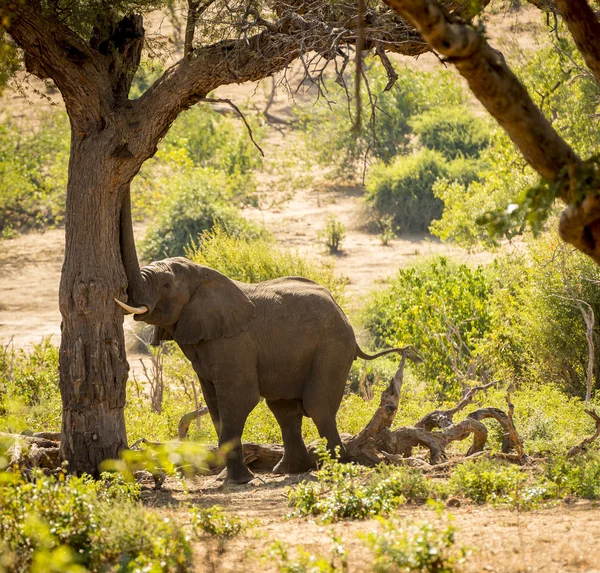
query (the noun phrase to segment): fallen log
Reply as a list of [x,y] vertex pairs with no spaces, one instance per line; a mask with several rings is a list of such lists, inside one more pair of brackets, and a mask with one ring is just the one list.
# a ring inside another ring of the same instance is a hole
[[182,441],[187,439],[188,435],[189,427],[191,422],[205,415],[209,412],[208,407],[203,407],[183,415],[179,422],[178,427],[178,438]]

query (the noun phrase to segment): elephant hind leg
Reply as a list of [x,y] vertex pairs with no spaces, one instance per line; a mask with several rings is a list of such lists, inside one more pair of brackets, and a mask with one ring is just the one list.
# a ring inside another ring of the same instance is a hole
[[324,353],[315,360],[312,370],[310,379],[305,388],[303,399],[303,405],[307,414],[314,422],[321,437],[326,439],[328,448],[333,455],[338,447],[340,459],[344,462],[345,452],[336,424],[336,415],[342,399],[353,356],[345,360],[332,360],[332,356],[343,356],[343,349],[333,349],[332,351]]
[[284,443],[284,455],[274,469],[274,473],[302,473],[310,470],[314,465],[308,453],[302,437],[302,418],[303,416],[300,403],[294,400],[282,400],[267,400],[267,405],[274,415],[281,429]]

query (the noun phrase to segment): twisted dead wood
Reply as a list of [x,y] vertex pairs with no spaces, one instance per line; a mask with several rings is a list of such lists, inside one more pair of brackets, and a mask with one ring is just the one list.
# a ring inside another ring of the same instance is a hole
[[595,411],[585,409],[585,413],[587,414],[594,420],[596,425],[594,434],[589,437],[584,439],[581,443],[570,448],[567,453],[567,457],[572,457],[581,453],[585,453],[590,445],[600,436],[600,417]]

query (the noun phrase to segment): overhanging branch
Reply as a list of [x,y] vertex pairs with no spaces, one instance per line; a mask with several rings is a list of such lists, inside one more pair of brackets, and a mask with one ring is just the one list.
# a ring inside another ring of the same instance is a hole
[[582,55],[586,64],[591,71],[598,82],[600,82],[600,23],[596,15],[589,5],[585,0],[555,0],[555,3],[571,34],[579,51]]
[[385,2],[412,23],[432,47],[454,64],[459,72],[468,82],[474,94],[510,136],[528,162],[542,177],[558,185],[561,197],[569,205],[561,217],[559,229],[562,238],[592,258],[596,263],[600,264],[600,175],[594,162],[584,163],[554,129],[533,102],[524,87],[508,67],[501,53],[490,47],[483,36],[459,18],[450,14],[435,0],[385,0]]

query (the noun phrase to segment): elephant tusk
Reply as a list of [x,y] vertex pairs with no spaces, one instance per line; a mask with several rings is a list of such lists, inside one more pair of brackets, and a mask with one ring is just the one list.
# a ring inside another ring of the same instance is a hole
[[136,314],[143,314],[147,312],[149,310],[147,306],[143,305],[139,307],[136,307],[128,305],[127,304],[122,302],[115,298],[114,300],[116,301],[118,305],[122,307],[123,309],[129,313]]

